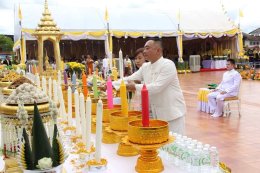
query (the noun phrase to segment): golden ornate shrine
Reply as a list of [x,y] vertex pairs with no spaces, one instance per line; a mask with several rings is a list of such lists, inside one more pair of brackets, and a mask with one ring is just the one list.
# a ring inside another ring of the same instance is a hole
[[47,0],[45,0],[45,4],[44,11],[42,15],[42,17],[37,27],[32,35],[33,35],[37,38],[38,48],[38,54],[39,68],[39,72],[42,73],[43,71],[43,49],[44,44],[43,44],[45,40],[49,40],[53,43],[55,60],[56,62],[56,66],[57,70],[60,70],[60,48],[59,43],[63,34],[57,26],[55,22],[53,20],[50,12],[48,8],[48,5]]

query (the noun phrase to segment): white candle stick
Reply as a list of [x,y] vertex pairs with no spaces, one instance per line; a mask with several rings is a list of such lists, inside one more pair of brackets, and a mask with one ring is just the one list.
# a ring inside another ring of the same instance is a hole
[[75,109],[76,123],[76,131],[77,135],[80,135],[81,133],[80,119],[79,106],[79,95],[77,90],[75,90],[74,95],[75,105]]
[[59,69],[58,74],[58,86],[62,85],[61,84],[61,73]]
[[42,89],[45,94],[47,94],[47,86],[45,85],[47,85],[45,77],[43,75],[42,80]]
[[50,99],[52,100],[52,81],[51,76],[48,81],[48,94]]
[[90,151],[91,147],[91,105],[92,103],[90,97],[88,97],[86,101],[86,147],[87,151]]
[[58,95],[60,104],[60,114],[63,119],[67,120],[65,106],[63,96],[62,90],[60,85],[59,87],[58,91]]
[[80,93],[80,113],[81,121],[81,125],[82,139],[85,144],[86,140],[86,119],[85,114],[86,116],[85,109],[85,104],[84,97],[83,93]]
[[101,99],[100,98],[97,104],[97,108],[96,123],[96,145],[95,160],[98,162],[102,161],[101,160],[101,148],[102,132],[102,124],[103,108],[103,104]]
[[120,79],[123,79],[124,75],[124,70],[123,67],[124,69],[123,60],[123,54],[120,48],[119,55],[119,67]]
[[68,125],[70,126],[74,125],[72,123],[72,91],[70,85],[68,88]]
[[55,104],[58,100],[57,89],[57,84],[56,80],[53,80],[53,92],[54,98],[53,96],[54,99]]

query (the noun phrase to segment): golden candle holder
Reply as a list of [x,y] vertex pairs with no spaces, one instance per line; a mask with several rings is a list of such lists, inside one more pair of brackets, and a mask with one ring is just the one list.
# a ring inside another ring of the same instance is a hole
[[[91,126],[91,133],[94,134],[96,133],[96,119],[95,115],[92,115]],[[102,130],[104,133],[104,129],[108,126],[109,126],[109,123],[102,123]]]
[[128,112],[128,116],[123,116],[121,111],[118,111],[111,113],[110,118],[110,126],[112,130],[119,131],[127,131],[128,129],[128,123],[131,121],[136,120],[141,118],[142,114],[142,112],[140,111],[130,111]]
[[123,140],[125,139],[121,139],[121,142],[119,143],[117,153],[118,155],[127,157],[134,156],[138,155],[139,153],[138,149],[134,148],[132,145],[125,141]]
[[132,145],[139,150],[140,154],[135,167],[135,170],[140,173],[158,173],[163,171],[164,167],[161,159],[158,155],[157,149],[166,144],[174,141],[174,137],[169,137],[169,130],[168,123],[164,121],[158,120],[150,120],[149,124],[151,125],[148,127],[142,127],[142,120],[137,120],[129,123],[128,128],[128,136],[123,139],[124,142]]
[[[96,111],[97,103],[99,99],[100,98],[91,98],[92,102],[92,103],[91,107],[92,105],[91,112],[92,114],[96,114]],[[107,98],[101,98],[101,99],[103,103],[103,104],[107,104]]]
[[107,167],[107,160],[103,158],[101,158],[99,162],[94,159],[90,160],[87,162],[88,170],[91,171],[101,171],[106,169]]
[[[122,141],[121,139],[127,135],[128,125],[129,122],[135,120],[140,119],[142,114],[142,112],[138,111],[129,111],[128,113],[128,117],[122,115],[121,111],[119,111],[111,113],[110,118],[110,127],[108,128],[106,128],[105,132],[103,135],[103,142],[106,143],[116,143],[120,142],[118,147],[117,154],[121,156],[133,156],[138,155],[138,151],[130,145]],[[120,139],[119,141],[117,140]]]
[[115,131],[111,130],[110,126],[106,127],[103,133],[102,142],[106,144],[110,144],[119,143],[121,141],[121,137],[117,134],[116,135]]
[[107,104],[104,104],[103,107],[103,120],[102,121],[106,123],[109,123],[110,121],[110,114],[114,112],[120,111],[121,107],[121,105],[114,105],[112,109],[109,109]]

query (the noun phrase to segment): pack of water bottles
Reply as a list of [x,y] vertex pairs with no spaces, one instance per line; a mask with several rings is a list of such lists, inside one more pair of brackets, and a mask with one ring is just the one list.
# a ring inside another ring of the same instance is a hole
[[196,140],[194,140],[185,136],[180,135],[180,134],[173,133],[169,135],[171,135],[175,137],[175,141],[166,145],[161,148],[160,149],[160,155],[168,161],[181,169],[185,170],[185,172],[192,173],[222,173],[222,172],[219,168],[219,159],[218,152],[217,148],[208,144],[203,144],[203,143]]

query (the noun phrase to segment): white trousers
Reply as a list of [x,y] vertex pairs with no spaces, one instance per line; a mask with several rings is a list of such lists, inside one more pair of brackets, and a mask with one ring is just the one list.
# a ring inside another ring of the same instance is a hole
[[175,133],[177,133],[183,135],[185,134],[185,116],[181,116],[183,117],[180,117],[174,120],[168,121],[169,125],[169,130]]
[[213,113],[217,115],[222,115],[223,112],[224,100],[226,97],[233,97],[233,95],[227,94],[220,94],[221,91],[217,91],[213,92],[212,91],[209,95],[208,93],[208,102],[210,109],[210,113]]

